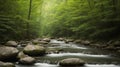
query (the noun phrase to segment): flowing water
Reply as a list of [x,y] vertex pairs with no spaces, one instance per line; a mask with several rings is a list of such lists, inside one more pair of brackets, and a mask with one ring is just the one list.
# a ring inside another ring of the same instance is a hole
[[53,39],[52,41],[51,39],[51,41],[47,48],[52,49],[61,49],[63,50],[59,53],[54,53],[46,54],[45,56],[39,57],[34,57],[38,60],[37,61],[34,65],[31,66],[30,64],[30,66],[26,65],[16,65],[16,67],[59,67],[58,62],[63,59],[68,58],[78,58],[83,59],[86,63],[84,67],[120,67],[120,54],[117,53],[113,51],[104,50],[96,48],[88,47],[89,46],[84,46],[79,44],[75,44],[71,42],[72,43],[67,44],[63,42],[65,41],[58,41]]

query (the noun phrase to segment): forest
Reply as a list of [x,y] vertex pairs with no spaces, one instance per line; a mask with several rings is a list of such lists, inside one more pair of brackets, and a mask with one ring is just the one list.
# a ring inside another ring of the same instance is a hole
[[[120,65],[120,35],[120,0],[0,0],[0,51],[0,65],[1,65],[5,62],[1,62],[2,60],[3,61],[5,57],[9,58],[11,58],[3,55],[8,53],[5,53],[2,51],[10,52],[9,50],[14,48],[8,47],[5,46],[11,46],[15,48],[16,50],[16,55],[19,55],[20,63],[25,64],[27,64],[36,63],[34,58],[36,58],[36,57],[32,57],[30,56],[39,55],[39,54],[36,53],[40,53],[40,55],[46,54],[48,54],[43,57],[37,57],[37,59],[42,60],[36,62],[50,62],[54,64],[59,63],[59,65],[64,66],[64,61],[74,60],[73,62],[75,61],[81,62],[75,65],[82,65],[86,64],[86,63],[82,63],[81,59],[80,60],[76,59],[76,57],[81,58],[81,54],[82,55],[83,55],[82,59],[87,63],[88,66],[84,66],[86,67],[90,67],[89,64],[93,63],[100,64],[114,64],[114,62],[119,65]],[[102,65],[102,66],[99,67],[118,67],[120,66],[106,66]],[[71,57],[74,56],[75,58],[66,59],[64,58],[67,57]],[[109,59],[105,58],[106,54],[107,55],[111,57]],[[24,67],[26,66],[22,66],[18,65],[15,67]],[[54,65],[50,67],[59,67]],[[100,66],[90,66],[93,67],[98,67]],[[40,52],[36,50],[42,49],[40,51]],[[65,60],[58,62],[63,59],[65,59]],[[44,66],[39,66],[40,67],[46,67]],[[91,48],[89,52],[89,47]],[[63,57],[58,57],[60,56],[65,56]],[[35,51],[34,49],[35,47],[36,49]],[[24,53],[26,54],[28,55],[24,55]],[[69,64],[67,65],[71,65],[73,64]],[[37,66],[33,66],[33,67],[37,67]],[[11,52],[10,54],[7,55],[11,55]],[[102,58],[102,60],[99,59]],[[5,65],[7,65],[6,62]],[[58,44],[60,45],[55,45]],[[93,48],[94,50],[91,49]],[[100,49],[95,49],[98,48]],[[69,52],[71,53],[66,53]],[[32,51],[33,48],[33,52]]]
[[[114,39],[118,39],[120,38],[120,34],[119,30],[120,26],[120,1],[118,0],[90,0],[92,1],[86,0],[33,0],[31,3],[31,8],[29,0],[1,0],[0,3],[0,23],[1,21],[0,28],[0,40],[10,40],[8,39],[18,40],[30,38],[41,37],[45,36],[46,37],[66,37],[77,38],[90,39],[107,40]],[[30,8],[30,12],[29,11]],[[29,16],[30,13],[30,17]]]

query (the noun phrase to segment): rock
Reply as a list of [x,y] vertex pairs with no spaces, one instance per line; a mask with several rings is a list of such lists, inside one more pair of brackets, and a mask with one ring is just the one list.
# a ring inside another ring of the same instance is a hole
[[39,44],[48,44],[50,42],[43,41],[39,41]]
[[26,55],[22,52],[19,52],[18,56],[16,57],[20,59],[21,58],[28,57],[28,55]]
[[6,62],[7,63],[3,62],[0,61],[0,67],[14,67],[16,66],[12,63]]
[[12,47],[1,46],[0,49],[0,60],[5,61],[12,61],[16,59],[17,57],[17,55],[19,52],[16,48]]
[[35,59],[35,58],[29,56],[24,54],[23,52],[20,52],[18,55],[19,60],[20,58],[19,63],[21,64],[30,65],[34,64],[36,60]]
[[18,43],[14,41],[9,41],[4,45],[8,46],[17,47]]
[[19,44],[21,47],[25,47],[27,44],[31,43],[31,41],[20,41]]
[[45,53],[45,48],[41,46],[37,45],[28,45],[24,48],[23,52],[28,55],[33,56],[37,56],[46,54]]
[[109,45],[113,43],[115,41],[111,40],[107,42],[107,45]]
[[64,38],[59,38],[56,40],[60,41],[64,41]]
[[50,38],[44,38],[43,41],[50,42]]
[[82,66],[86,63],[84,61],[78,58],[66,58],[68,59],[64,59],[59,62],[59,65],[62,66]]
[[34,64],[36,60],[34,60],[36,59],[28,56],[26,57],[20,58],[19,63],[21,64],[30,65]]
[[120,41],[116,41],[112,44],[116,47],[120,47]]
[[43,39],[41,38],[36,38],[35,40],[41,41]]
[[90,46],[91,46],[99,48],[103,48],[107,47],[107,45],[101,44],[95,43],[97,44],[90,44]]
[[120,50],[117,51],[120,53]]
[[90,45],[90,41],[86,41],[88,40],[84,41],[81,41],[81,44],[86,45]]
[[36,45],[37,44],[39,44],[39,40],[33,40],[32,43]]
[[65,42],[73,42],[75,40],[73,39],[66,39]]
[[70,42],[66,41],[64,42],[67,44]]
[[50,39],[55,39],[55,37],[50,37]]
[[23,47],[27,46],[27,44],[22,44],[19,46]]
[[76,40],[75,39],[74,43],[81,43],[82,40],[78,40],[80,39]]
[[22,44],[26,44],[31,43],[31,41],[21,41]]
[[113,46],[108,46],[105,48],[103,49],[111,50],[115,50],[117,49]]

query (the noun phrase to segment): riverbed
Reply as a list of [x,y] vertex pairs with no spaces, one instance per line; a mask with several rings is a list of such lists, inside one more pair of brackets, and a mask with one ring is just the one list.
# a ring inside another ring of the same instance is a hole
[[24,65],[16,64],[16,67],[59,67],[59,61],[66,58],[79,58],[85,61],[87,63],[83,66],[86,67],[120,67],[120,57],[118,53],[117,52],[105,50],[91,47],[89,46],[85,46],[81,44],[76,44],[72,42],[68,43],[66,43],[63,41],[58,41],[54,39],[53,38],[47,46],[46,44],[47,48],[60,49],[62,49],[62,51],[58,53],[54,53],[46,54],[45,56],[41,56],[35,57],[37,60],[37,62],[33,65]]

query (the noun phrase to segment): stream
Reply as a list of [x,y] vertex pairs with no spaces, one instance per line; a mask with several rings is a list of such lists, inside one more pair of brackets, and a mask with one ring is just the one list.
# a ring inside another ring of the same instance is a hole
[[59,53],[54,53],[46,54],[45,56],[35,57],[37,60],[37,62],[33,65],[24,65],[16,64],[16,67],[59,67],[59,63],[58,62],[63,59],[68,58],[78,58],[82,59],[87,63],[83,66],[86,67],[120,67],[120,55],[117,53],[113,51],[104,50],[96,48],[93,48],[91,47],[78,44],[75,44],[71,42],[67,44],[63,41],[58,41],[54,39],[52,40],[51,40],[49,45],[47,45],[47,48],[60,49],[64,50]]

